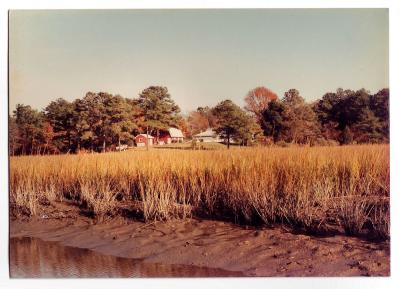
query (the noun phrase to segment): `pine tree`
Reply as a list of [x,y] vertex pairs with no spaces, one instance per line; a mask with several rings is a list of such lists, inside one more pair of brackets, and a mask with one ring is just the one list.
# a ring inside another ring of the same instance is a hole
[[152,134],[155,132],[156,137],[156,141],[158,141],[159,135],[160,130],[165,130],[172,126],[177,126],[180,118],[180,109],[175,103],[168,92],[168,90],[166,87],[156,86],[150,86],[141,92],[137,101],[138,106],[141,108],[143,114],[144,122],[145,126],[149,128],[150,134]]
[[228,150],[230,147],[230,143],[232,139],[238,140],[242,142],[246,142],[252,137],[251,133],[254,128],[252,127],[254,123],[252,121],[251,117],[246,114],[240,107],[235,104],[230,100],[225,100],[216,105],[213,109],[213,113],[217,120],[215,132],[225,138],[227,142]]

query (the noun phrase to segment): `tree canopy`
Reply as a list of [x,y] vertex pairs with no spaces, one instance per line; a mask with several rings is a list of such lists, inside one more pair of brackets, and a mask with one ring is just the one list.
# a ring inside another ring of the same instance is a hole
[[272,101],[277,100],[278,98],[277,94],[275,93],[271,90],[263,86],[261,86],[253,89],[249,91],[245,97],[245,104],[246,102],[245,109],[247,110],[255,115],[258,120],[261,116],[263,111],[268,107],[268,103]]
[[159,131],[165,129],[171,126],[178,126],[180,118],[180,108],[175,103],[168,92],[168,90],[166,87],[156,86],[150,86],[141,92],[137,101],[138,106],[140,107],[144,118],[145,125],[149,127],[151,134],[155,129],[157,138],[159,135]]
[[207,107],[198,107],[197,110],[190,112],[189,116],[188,117],[188,122],[190,133],[190,135],[194,135],[206,130],[209,128],[212,128],[216,126],[216,117],[213,113],[212,109],[210,107],[206,106]]
[[275,142],[280,141],[303,144],[313,142],[319,137],[320,133],[319,126],[316,115],[309,104],[306,103],[304,99],[296,89],[289,89],[281,101],[278,100],[270,102],[268,106],[264,111],[262,115],[262,125],[265,135],[272,137]]
[[27,105],[18,104],[9,119],[9,146],[11,155],[79,152],[80,150],[105,151],[125,144],[132,145],[136,134],[148,131],[152,135],[158,138],[160,130],[167,130],[170,126],[180,128],[188,137],[211,128],[225,141],[228,147],[234,142],[241,145],[247,145],[261,140],[261,135],[274,142],[287,142],[301,144],[323,144],[330,141],[341,144],[362,143],[389,143],[389,89],[385,88],[373,94],[364,89],[355,91],[338,88],[336,92],[328,92],[312,103],[307,103],[298,90],[294,89],[288,90],[281,99],[265,87],[258,87],[250,91],[245,98],[245,110],[230,100],[225,100],[212,107],[199,107],[184,117],[180,114],[180,110],[171,97],[166,87],[158,86],[150,86],[142,91],[137,98],[131,99],[104,92],[88,92],[84,97],[70,102],[61,98],[51,101],[41,112]]
[[229,150],[231,140],[233,139],[240,142],[247,143],[252,137],[252,135],[256,129],[256,125],[252,118],[243,111],[240,107],[235,104],[230,100],[225,100],[217,104],[213,109],[213,113],[216,118],[216,124],[215,131],[224,138],[226,139],[227,145]]
[[364,89],[356,91],[339,89],[334,93],[331,92],[326,94],[314,104],[313,108],[319,120],[323,134],[328,139],[334,139],[342,143],[341,139],[345,129],[347,135],[351,134],[354,142],[361,143],[389,142],[389,89],[383,89],[373,95]]

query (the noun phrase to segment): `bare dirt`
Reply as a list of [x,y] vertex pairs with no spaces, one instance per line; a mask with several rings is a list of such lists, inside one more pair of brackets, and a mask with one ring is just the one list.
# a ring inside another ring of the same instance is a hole
[[59,207],[56,212],[49,212],[34,218],[12,218],[10,222],[10,237],[36,237],[46,241],[58,241],[67,246],[89,249],[103,254],[129,258],[140,259],[144,262],[155,263],[189,265],[243,272],[247,276],[390,276],[390,250],[389,242],[375,242],[363,239],[341,235],[319,237],[302,234],[296,234],[284,227],[268,228],[245,227],[222,221],[192,219],[145,223],[121,217],[115,217],[99,221],[80,215],[77,208],[64,206],[62,211]]

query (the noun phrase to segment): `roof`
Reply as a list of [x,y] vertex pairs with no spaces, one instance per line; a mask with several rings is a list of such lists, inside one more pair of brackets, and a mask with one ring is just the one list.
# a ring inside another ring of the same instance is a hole
[[[141,136],[146,137],[148,136],[145,134],[140,134],[135,137]],[[148,135],[149,140],[150,139],[153,139],[154,137],[150,135]]]
[[174,138],[182,138],[184,137],[182,131],[179,129],[171,127],[171,128],[168,129],[168,131],[171,137]]
[[194,137],[217,137],[216,133],[210,128],[205,131],[201,132],[198,134],[194,135]]

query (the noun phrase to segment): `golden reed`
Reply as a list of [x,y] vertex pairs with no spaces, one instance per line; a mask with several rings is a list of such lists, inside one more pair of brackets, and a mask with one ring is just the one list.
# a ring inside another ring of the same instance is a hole
[[131,151],[100,154],[45,156],[32,156],[12,157],[10,161],[10,207],[17,216],[21,214],[36,215],[42,199],[51,202],[69,200],[98,216],[116,214],[119,208],[139,203],[144,220],[164,220],[177,217],[204,216],[211,218],[222,218],[244,223],[271,224],[279,222],[314,232],[325,231],[334,226],[349,234],[359,234],[363,232],[385,238],[389,238],[389,179],[390,175],[389,158],[389,145],[356,145],[337,147],[242,148],[228,150],[205,151],[154,149],[147,151],[131,150]]

